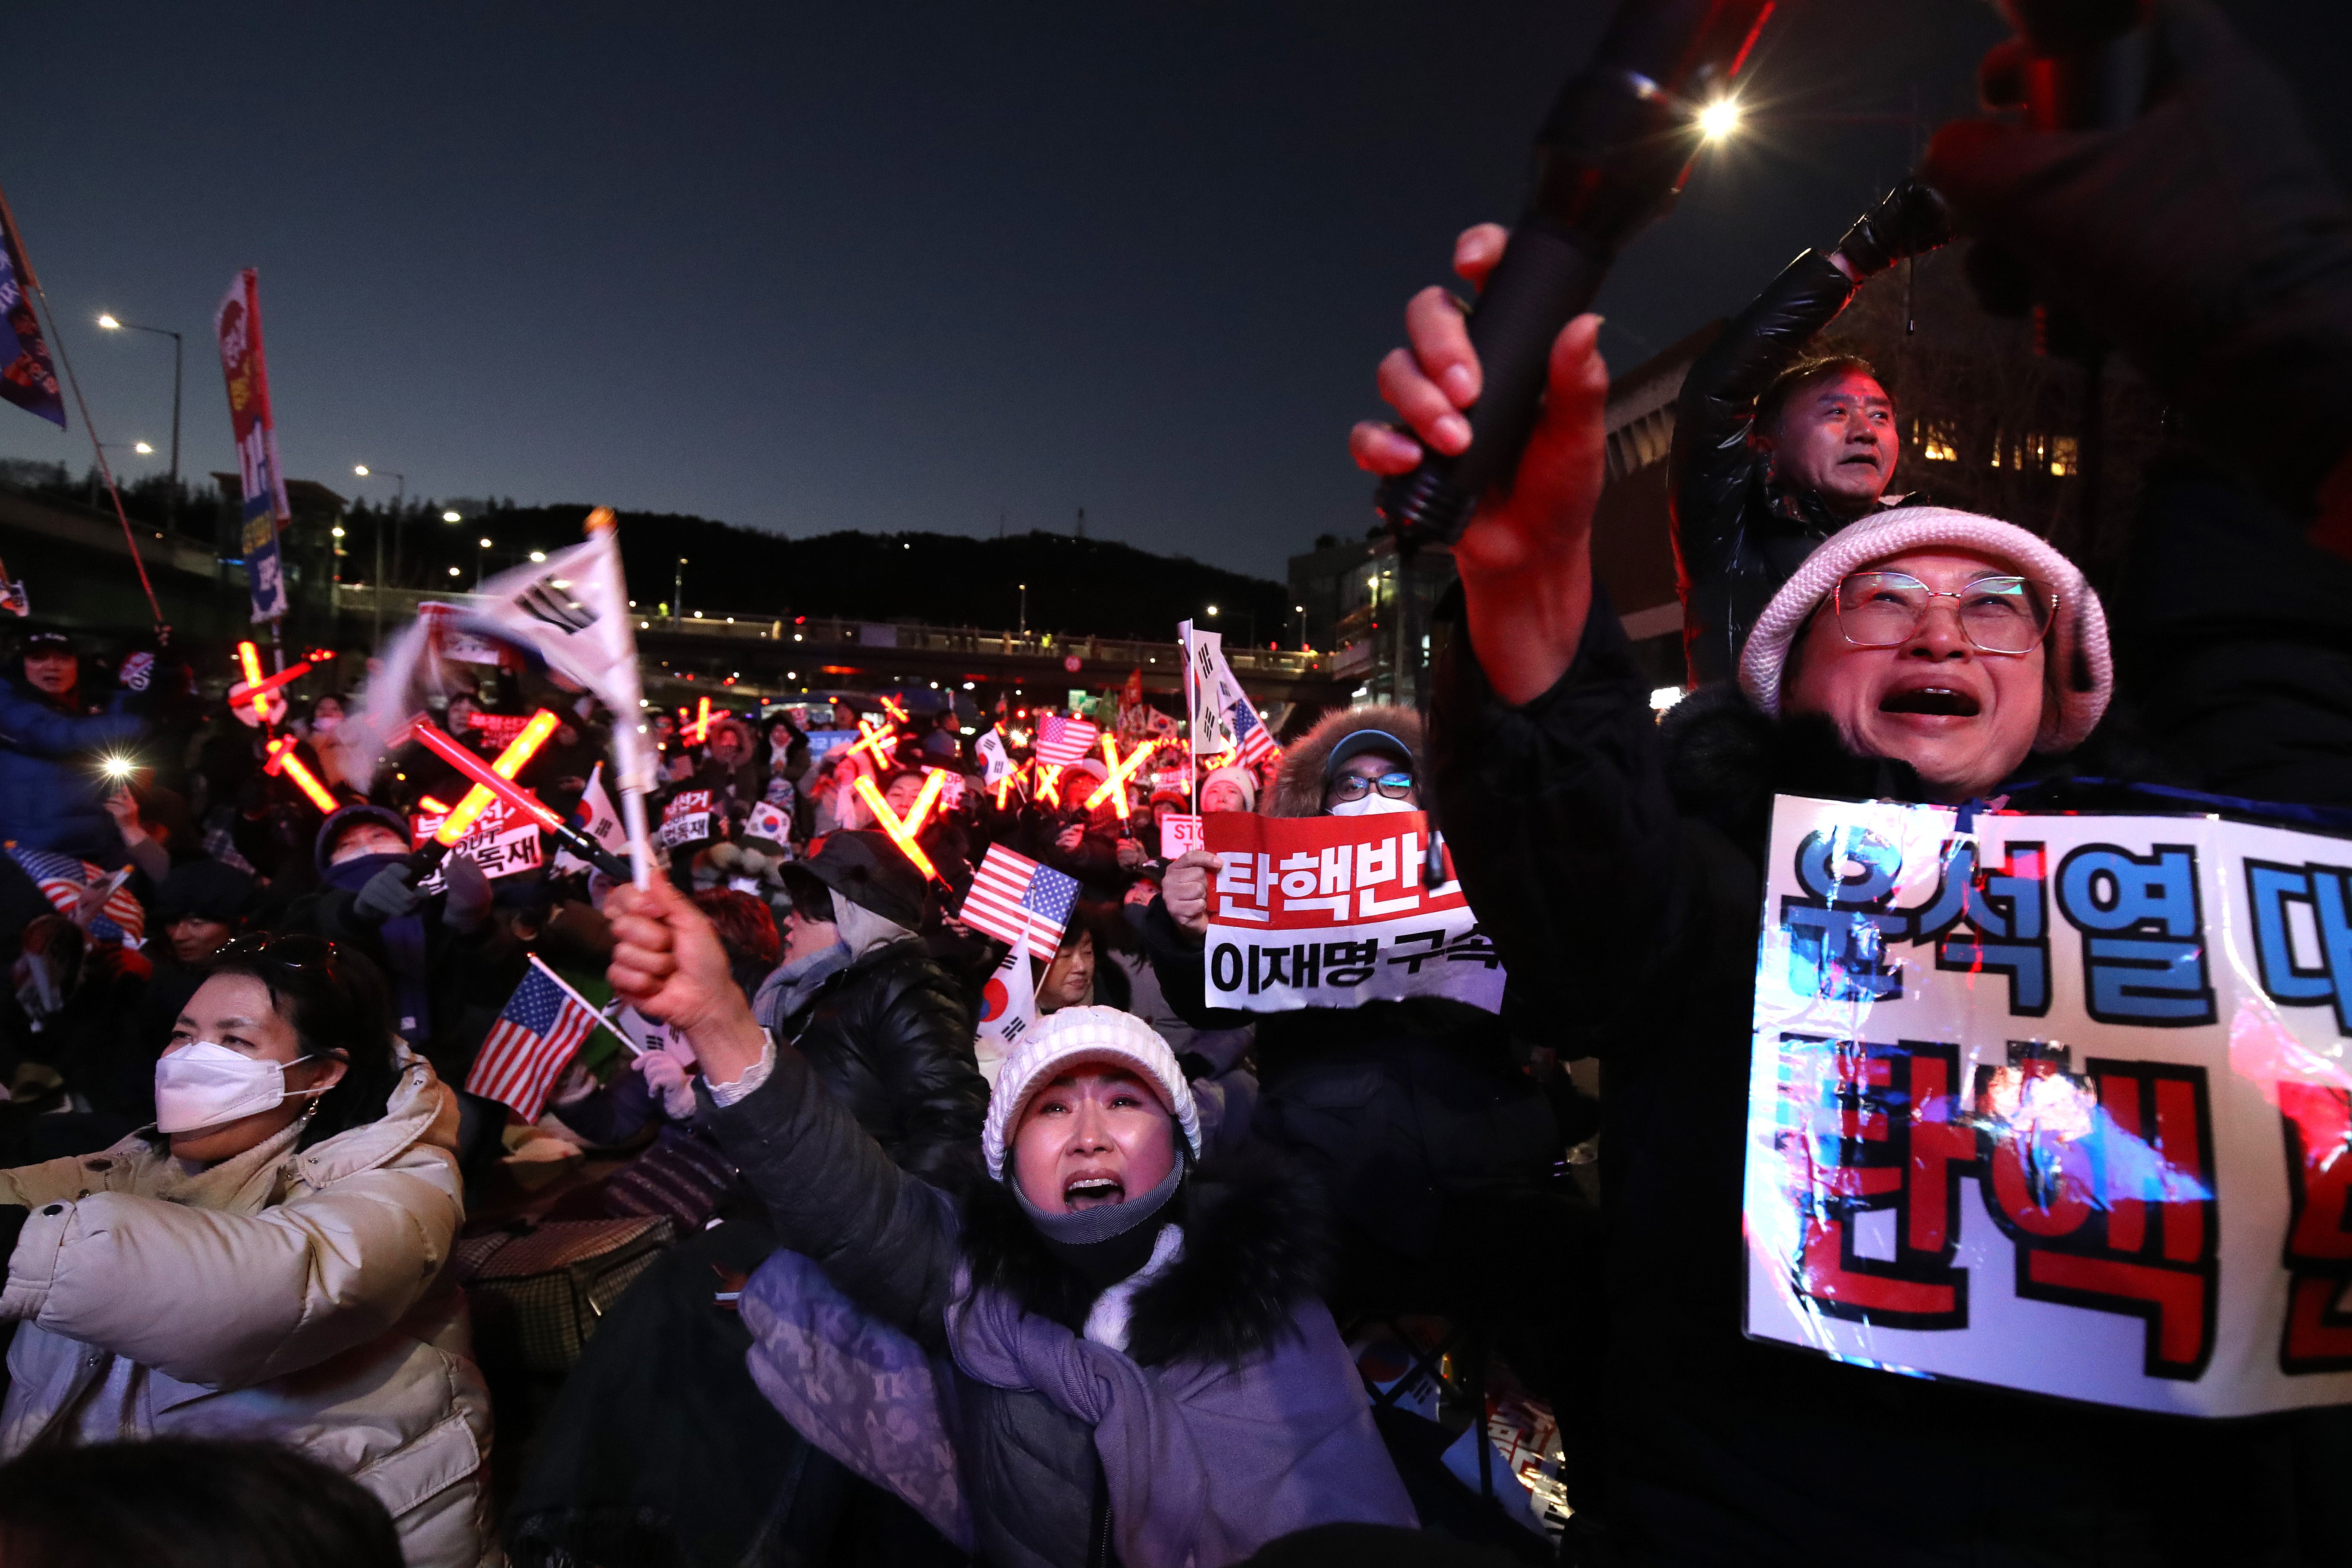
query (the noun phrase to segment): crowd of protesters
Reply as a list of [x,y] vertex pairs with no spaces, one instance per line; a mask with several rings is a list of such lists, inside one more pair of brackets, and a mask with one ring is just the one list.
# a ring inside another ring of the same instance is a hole
[[[364,682],[331,679],[267,726],[207,700],[168,647],[103,660],[59,633],[23,638],[0,696],[0,927],[15,984],[0,1013],[0,1314],[11,1334],[0,1452],[0,1561],[144,1560],[273,1511],[324,1561],[519,1564],[981,1563],[1008,1568],[1341,1561],[1906,1564],[2328,1563],[2352,1540],[2345,1410],[2195,1422],[1851,1366],[1743,1338],[1742,1173],[1766,827],[1775,795],[2091,812],[2176,809],[2186,797],[2257,819],[2341,828],[2352,802],[2352,221],[2265,68],[2200,4],[2156,7],[2166,85],[2133,128],[2079,139],[1964,122],[1832,248],[1802,256],[1694,367],[1679,400],[1673,511],[1695,690],[1664,718],[1591,565],[1608,379],[1590,316],[1561,332],[1527,456],[1459,541],[1427,713],[1372,705],[1302,717],[1267,763],[1114,786],[1103,761],[1035,766],[1028,710],[961,714],[936,691],[650,715],[660,874],[640,888],[554,852],[415,854],[468,781],[415,745],[374,757],[351,733]],[[1861,284],[1960,229],[1994,244],[2115,345],[2170,403],[2172,441],[2139,499],[2129,567],[2101,591],[2036,532],[1896,489],[1898,383],[1807,346]],[[1296,818],[1426,812],[1510,981],[1498,1011],[1435,994],[1264,1014],[1214,1005],[1203,973],[1216,858],[1162,854],[1160,820],[1198,811]],[[557,1381],[519,1377],[470,1332],[459,1255],[535,1225],[646,1219],[665,1235]],[[1478,1395],[1507,1385],[1557,1415],[1567,1534],[1521,1528],[1443,1456],[1452,1434],[1382,1398],[1362,1332],[1382,1323]],[[1455,300],[1428,290],[1379,376],[1397,422],[1357,427],[1356,459],[1384,476],[1465,446],[1481,369]],[[514,670],[488,670],[434,718],[487,759],[539,707],[561,721],[517,782],[593,829],[617,716]],[[466,1087],[534,963],[655,1034],[583,1046],[533,1118]],[[1034,1026],[990,1037],[1008,944],[964,916],[976,868],[1000,845],[1077,886],[1053,956],[1024,955]],[[1490,226],[1461,236],[1456,268],[1475,288],[1507,238]],[[271,759],[277,732],[335,801],[327,811]],[[1027,768],[1000,782],[975,744],[992,728]],[[121,1513],[131,1489],[183,1539]],[[1602,1064],[1597,1098],[1565,1065]]]

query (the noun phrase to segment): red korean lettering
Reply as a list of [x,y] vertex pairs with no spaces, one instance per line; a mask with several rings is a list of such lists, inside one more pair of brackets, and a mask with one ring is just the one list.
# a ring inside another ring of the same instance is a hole
[[2323,1085],[2282,1081],[2276,1086],[2288,1159],[2291,1217],[2284,1261],[2290,1273],[2289,1307],[2279,1355],[2282,1370],[2291,1375],[2352,1371],[2352,1313],[2343,1310],[2346,1292],[2352,1288],[2352,1092]]

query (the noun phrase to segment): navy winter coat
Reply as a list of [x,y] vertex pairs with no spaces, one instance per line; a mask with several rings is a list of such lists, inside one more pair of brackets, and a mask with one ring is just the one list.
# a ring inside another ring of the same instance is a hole
[[64,712],[12,681],[0,681],[0,838],[26,847],[55,850],[91,858],[119,859],[121,837],[103,805],[107,784],[89,761],[91,752],[137,739],[145,730],[144,721],[126,709],[131,693],[119,690],[104,710],[85,715]]

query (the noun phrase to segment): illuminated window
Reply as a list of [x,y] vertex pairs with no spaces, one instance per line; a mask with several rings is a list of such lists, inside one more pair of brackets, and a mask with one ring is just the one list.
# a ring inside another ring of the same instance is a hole
[[1958,460],[1956,435],[1948,426],[1931,423],[1925,426],[1920,439],[1921,454],[1927,460],[1949,462]]
[[2080,474],[2080,459],[2077,438],[2071,437],[2059,437],[2054,439],[2050,455],[2050,471],[2053,476],[2065,477]]

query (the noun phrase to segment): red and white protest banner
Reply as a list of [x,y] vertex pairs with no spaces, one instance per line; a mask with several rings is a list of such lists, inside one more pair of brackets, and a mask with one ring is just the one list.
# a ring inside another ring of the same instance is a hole
[[712,792],[707,789],[679,790],[664,805],[658,827],[654,834],[655,841],[669,848],[712,838],[714,805]]
[[1223,862],[1211,888],[1205,963],[1210,1004],[1253,1011],[1283,1011],[1414,995],[1445,995],[1498,1011],[1505,978],[1491,942],[1481,931],[1442,851],[1436,878],[1430,876],[1430,832],[1424,813],[1413,812],[1357,817],[1277,818],[1221,811],[1203,818],[1204,847]]
[[1746,1181],[1747,1332],[1856,1363],[2140,1409],[2222,1417],[2352,1401],[2352,841],[2200,816],[1984,814],[1963,833],[1951,808],[1780,798],[1774,814],[1756,995]]
[[[488,879],[498,879],[540,868],[542,850],[540,826],[502,800],[493,800],[462,837],[448,848],[448,855],[471,858]],[[419,815],[411,818],[414,843],[420,847],[433,839],[446,819],[446,814]],[[442,866],[417,885],[419,892],[439,892],[446,885]]]

